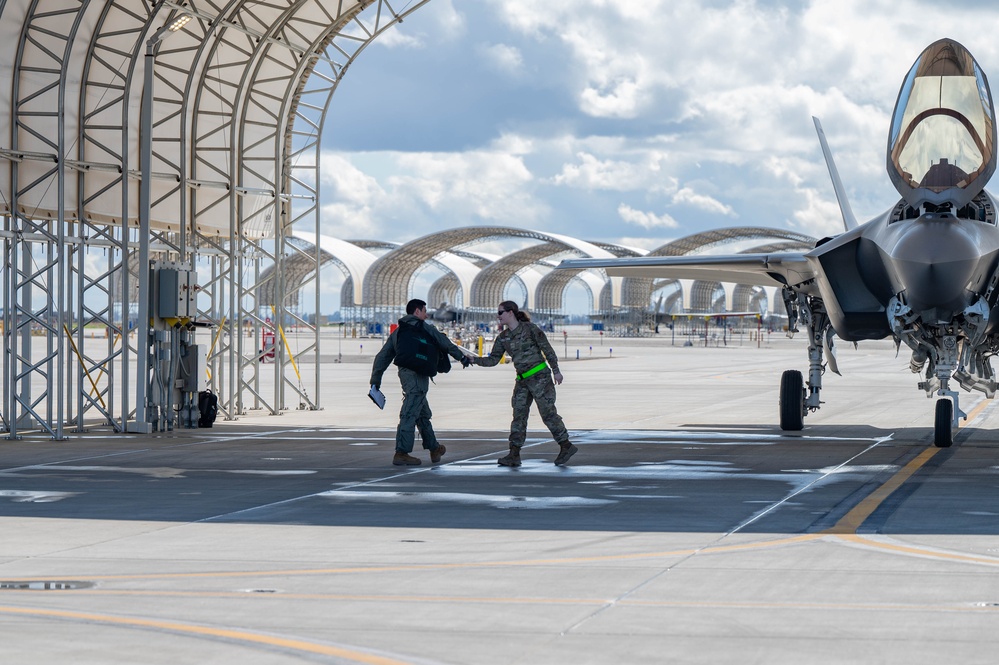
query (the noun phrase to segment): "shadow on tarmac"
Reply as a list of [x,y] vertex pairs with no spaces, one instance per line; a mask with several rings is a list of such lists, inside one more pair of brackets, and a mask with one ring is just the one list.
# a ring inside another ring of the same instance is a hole
[[[393,467],[394,432],[237,426],[142,438],[82,437],[65,442],[16,441],[0,444],[5,463],[0,473],[0,516],[36,518],[419,528],[671,532],[811,533],[827,529],[933,443],[930,427],[890,431],[861,425],[820,425],[790,434],[773,427],[729,425],[724,428],[688,427],[665,431],[621,430],[572,432],[580,451],[566,468],[551,464],[558,448],[549,439],[531,438],[523,451],[524,466],[511,470],[494,463],[506,448],[506,432],[441,432],[448,449],[442,464],[431,467],[426,451],[416,450],[425,463],[418,467]],[[883,533],[999,534],[999,468],[989,431],[960,430],[953,448],[942,449],[871,514],[863,529]]]

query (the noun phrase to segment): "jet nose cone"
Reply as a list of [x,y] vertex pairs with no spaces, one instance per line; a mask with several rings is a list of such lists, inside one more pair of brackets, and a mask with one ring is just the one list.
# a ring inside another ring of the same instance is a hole
[[981,252],[975,241],[954,218],[938,219],[921,219],[914,222],[898,241],[891,252],[896,274],[905,292],[908,304],[915,309],[943,308],[960,311],[969,304],[969,284],[975,275],[981,256]]

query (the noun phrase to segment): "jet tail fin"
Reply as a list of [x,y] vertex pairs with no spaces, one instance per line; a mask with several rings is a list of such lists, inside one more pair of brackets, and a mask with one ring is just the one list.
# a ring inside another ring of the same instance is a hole
[[836,197],[839,204],[846,232],[858,226],[858,225],[846,195],[845,189],[841,180],[825,136],[824,131],[818,118],[813,116],[813,120],[818,136],[825,161],[830,174]]

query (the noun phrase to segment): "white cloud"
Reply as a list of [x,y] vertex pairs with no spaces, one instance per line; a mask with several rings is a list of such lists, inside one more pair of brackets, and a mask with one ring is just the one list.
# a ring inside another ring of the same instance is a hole
[[626,236],[617,238],[614,242],[619,245],[626,247],[637,248],[648,250],[656,249],[668,243],[678,239],[678,237],[634,237]]
[[329,152],[324,152],[321,157],[321,177],[323,181],[329,188],[329,194],[335,199],[340,202],[364,205],[369,204],[385,196],[385,192],[379,184],[376,178],[364,172],[355,166],[345,157]]
[[679,223],[668,214],[657,215],[653,213],[637,210],[625,204],[621,204],[618,208],[618,213],[622,220],[630,224],[634,224],[646,229],[669,228],[679,228]]
[[529,220],[535,218],[537,212],[525,188],[534,179],[519,157],[495,152],[479,151],[463,153],[401,153],[396,156],[396,163],[405,174],[398,174],[388,179],[396,194],[404,192],[424,203],[430,210],[470,216],[469,222],[489,220],[493,222],[513,217]]
[[806,189],[801,192],[806,200],[806,206],[793,213],[793,226],[799,231],[817,238],[838,234],[844,232],[844,226],[840,209],[835,200],[831,200],[812,189]]
[[[467,28],[464,16],[454,8],[451,0],[434,0],[434,11],[426,15],[433,15],[434,21],[428,25],[425,32],[412,32],[406,28],[411,25],[409,18],[381,33],[372,44],[395,50],[404,49],[422,49],[430,45],[444,41],[458,40],[466,34]],[[353,29],[352,23],[344,33],[354,34],[362,40],[368,36]],[[424,9],[418,9],[419,18],[423,17]],[[368,28],[373,28],[369,17]]]
[[683,187],[673,196],[673,202],[677,204],[685,204],[713,214],[717,214],[729,216],[736,216],[734,210],[729,206],[709,196],[698,194],[688,187]]
[[518,48],[502,44],[493,44],[478,46],[478,51],[493,68],[507,75],[515,75],[519,74],[523,67],[523,56]]
[[[920,2],[917,12],[901,13],[891,0],[812,0],[801,4],[743,0],[547,0],[489,0],[477,4],[433,0],[397,28],[429,44],[447,41],[469,57],[450,57],[454,70],[424,65],[418,76],[493,75],[495,98],[487,99],[489,114],[462,97],[460,87],[440,104],[469,108],[466,125],[435,128],[443,135],[459,134],[468,151],[414,153],[404,169],[402,154],[383,153],[376,168],[367,157],[345,156],[368,181],[358,188],[378,229],[399,228],[399,218],[415,219],[416,229],[496,221],[602,238],[641,228],[650,231],[669,223],[660,213],[677,204],[710,214],[681,221],[690,234],[732,219],[746,225],[788,225],[812,234],[837,230],[838,211],[810,116],[820,116],[858,219],[868,219],[898,200],[884,172],[884,147],[889,117],[903,76],[921,49],[944,34],[958,37],[973,51],[987,72],[999,71],[999,44],[985,31],[967,32],[969,11]],[[984,24],[999,17],[999,6],[975,7],[975,21]],[[549,118],[528,102],[544,91]],[[399,107],[404,121],[405,100],[375,100]],[[435,49],[424,48],[405,57],[428,57]],[[351,131],[377,133],[378,126],[363,130],[350,123]]]
[[636,149],[629,155],[634,161],[614,159],[602,159],[587,152],[581,152],[576,155],[576,163],[564,165],[560,173],[553,178],[552,182],[557,185],[597,190],[626,191],[660,189],[676,185],[670,182],[664,183],[662,172],[662,163],[667,157],[657,150],[644,151]]
[[[356,237],[363,231],[367,236],[405,241],[442,228],[486,223],[519,226],[532,226],[546,214],[547,205],[533,196],[532,187],[534,178],[520,157],[496,151],[484,150],[464,153],[408,153],[388,151],[376,153],[339,154],[327,153],[323,154],[324,180],[330,185],[323,206],[324,227],[329,233],[334,228],[353,228],[349,237]],[[361,170],[361,166],[380,175],[376,178]]]

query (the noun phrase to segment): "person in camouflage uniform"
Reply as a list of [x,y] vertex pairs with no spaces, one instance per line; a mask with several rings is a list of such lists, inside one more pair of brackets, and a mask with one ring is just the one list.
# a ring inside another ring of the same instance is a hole
[[521,466],[520,451],[526,440],[527,424],[531,403],[536,402],[543,421],[560,447],[560,451],[554,462],[558,467],[564,465],[579,449],[569,441],[569,435],[555,405],[556,398],[555,385],[563,382],[563,376],[559,370],[557,356],[543,331],[512,301],[504,301],[498,307],[499,322],[505,329],[498,335],[489,356],[471,359],[473,363],[485,367],[497,366],[505,353],[511,357],[517,373],[512,399],[513,417],[509,439],[509,453],[497,461],[500,465],[514,467]]
[[[404,396],[396,436],[396,449],[392,463],[398,466],[421,465],[420,459],[411,455],[415,441],[414,427],[419,430],[424,448],[429,450],[431,462],[437,464],[446,451],[445,445],[439,443],[431,423],[432,413],[427,399],[430,377],[400,366],[398,372]],[[397,328],[389,337],[374,359],[370,384],[379,390],[383,374],[396,357]],[[466,368],[471,362],[450,339],[431,324],[423,323],[425,329],[441,353],[446,353],[460,362]],[[398,320],[399,328],[405,325],[416,326],[428,318],[425,301],[413,298],[406,306],[407,315]]]

